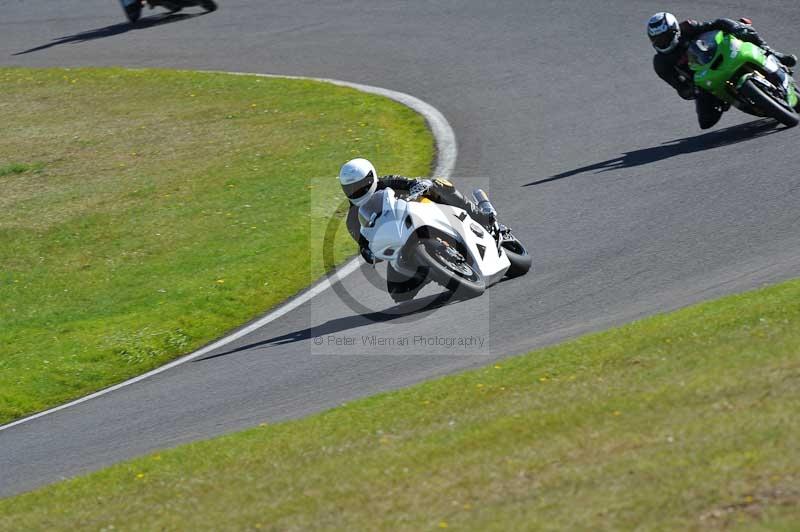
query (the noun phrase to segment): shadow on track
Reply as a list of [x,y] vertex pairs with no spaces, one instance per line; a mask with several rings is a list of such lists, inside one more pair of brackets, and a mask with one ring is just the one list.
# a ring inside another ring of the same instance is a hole
[[598,173],[635,167],[653,163],[679,155],[694,153],[735,144],[781,131],[788,128],[779,128],[775,121],[767,119],[758,120],[695,136],[673,140],[654,147],[646,148],[626,153],[620,157],[568,171],[544,179],[538,180],[522,185],[523,187],[534,186],[592,171]]
[[367,325],[377,322],[387,322],[396,320],[400,323],[420,319],[418,314],[428,311],[434,310],[459,301],[447,292],[428,296],[405,303],[399,304],[383,311],[378,311],[366,314],[354,315],[330,320],[322,324],[246,345],[227,351],[209,355],[192,361],[199,362],[233,354],[255,348],[264,347],[274,347],[309,340],[318,337],[335,334]]
[[12,54],[14,56],[23,55],[43,50],[60,45],[72,43],[81,43],[93,40],[116,36],[134,30],[142,30],[185,20],[208,14],[204,13],[184,14],[169,14],[157,15],[140,19],[134,25],[126,22],[86,31],[71,35],[62,37],[55,39],[49,43]]

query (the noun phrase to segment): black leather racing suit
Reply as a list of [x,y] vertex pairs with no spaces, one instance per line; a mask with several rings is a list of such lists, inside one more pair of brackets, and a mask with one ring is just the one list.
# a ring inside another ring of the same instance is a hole
[[656,53],[654,60],[654,68],[659,77],[671,85],[681,97],[687,100],[695,99],[697,116],[701,129],[708,129],[718,122],[722,114],[728,108],[721,101],[709,93],[695,89],[693,78],[693,73],[688,66],[687,50],[692,41],[704,33],[710,31],[722,31],[732,34],[741,40],[755,44],[772,53],[772,51],[754,29],[749,25],[725,18],[721,18],[710,22],[699,22],[692,20],[686,20],[680,23],[681,34],[678,45],[671,53]]

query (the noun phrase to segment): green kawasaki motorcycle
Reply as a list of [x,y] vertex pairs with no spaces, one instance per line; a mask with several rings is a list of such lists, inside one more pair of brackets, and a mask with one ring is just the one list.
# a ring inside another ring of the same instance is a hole
[[791,75],[791,71],[779,63],[776,59],[754,44],[745,42],[721,31],[711,31],[701,35],[692,42],[688,50],[689,67],[694,73],[694,82],[701,89],[749,114],[762,117],[770,117],[789,127],[796,126],[800,120],[800,104],[796,84]]

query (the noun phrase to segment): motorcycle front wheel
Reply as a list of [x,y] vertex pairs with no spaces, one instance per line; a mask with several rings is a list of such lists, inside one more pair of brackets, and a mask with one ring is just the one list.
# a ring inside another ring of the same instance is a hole
[[738,93],[748,100],[758,109],[766,115],[789,127],[797,126],[800,121],[800,116],[797,111],[781,101],[776,101],[776,97],[769,94],[751,79],[748,79],[742,86]]
[[513,278],[526,274],[532,268],[532,258],[525,247],[515,238],[512,240],[507,240],[500,244],[511,264],[506,273],[506,277]]
[[438,239],[430,238],[420,240],[416,247],[415,254],[420,265],[428,270],[429,279],[454,293],[457,297],[470,298],[480,296],[485,290],[485,283],[480,274],[467,262],[465,257],[453,246]]

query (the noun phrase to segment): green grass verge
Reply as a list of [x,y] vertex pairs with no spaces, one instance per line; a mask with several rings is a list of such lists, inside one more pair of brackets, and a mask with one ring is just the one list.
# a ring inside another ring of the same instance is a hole
[[[144,372],[210,341],[292,295],[322,274],[322,265],[309,261],[310,237],[342,200],[335,177],[345,159],[365,153],[383,170],[420,176],[429,172],[434,146],[422,117],[403,106],[384,98],[319,82],[156,70],[2,68],[0,115],[0,295],[0,424]],[[345,238],[335,252],[341,259],[355,250]],[[312,209],[312,192],[315,203],[329,199],[331,210]]]
[[272,425],[152,455],[0,502],[0,529],[38,530],[115,528],[125,530],[197,529],[436,529],[440,528],[588,530],[603,529],[753,529],[798,530],[800,516],[800,280],[692,307],[500,362],[492,366],[359,401],[305,419]]

